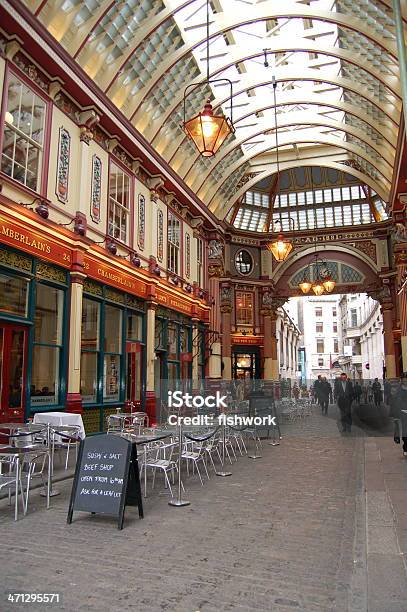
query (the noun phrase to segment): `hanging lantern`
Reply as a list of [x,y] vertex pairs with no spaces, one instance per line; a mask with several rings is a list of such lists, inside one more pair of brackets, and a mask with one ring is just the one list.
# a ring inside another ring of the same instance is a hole
[[324,292],[324,286],[322,282],[322,281],[319,280],[312,284],[312,289],[315,295],[318,296],[322,295]]
[[336,285],[336,282],[331,278],[333,277],[329,276],[323,281],[323,286],[325,290],[327,293],[331,293],[334,289]]
[[193,141],[201,155],[205,157],[210,157],[214,155],[223,143],[230,133],[234,133],[234,128],[229,119],[223,115],[214,115],[212,106],[209,100],[205,104],[203,111],[191,119],[184,123],[184,131]]
[[223,114],[215,115],[209,99],[207,101],[202,111],[190,119],[186,120],[186,106],[188,96],[198,87],[203,83],[193,83],[186,87],[184,91],[183,110],[183,122],[182,127],[188,137],[193,141],[199,152],[204,157],[212,157],[218,150],[229,135],[235,132],[233,124],[233,85],[231,80],[226,78],[216,79],[211,79],[209,63],[210,58],[209,43],[209,0],[206,0],[206,55],[207,69],[205,85],[209,86],[211,84],[228,83],[230,90],[229,102],[230,110],[230,118],[224,116]]
[[284,261],[289,255],[293,248],[292,244],[289,240],[285,240],[282,234],[280,233],[275,241],[271,242],[266,245],[268,249],[273,255],[276,260],[280,262]]
[[300,285],[298,285],[303,294],[308,294],[312,287],[312,283],[308,280],[305,279],[298,284]]

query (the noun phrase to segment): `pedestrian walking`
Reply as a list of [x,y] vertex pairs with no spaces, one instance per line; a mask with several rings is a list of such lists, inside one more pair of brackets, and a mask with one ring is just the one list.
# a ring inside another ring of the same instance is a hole
[[332,388],[330,384],[327,380],[326,377],[322,377],[319,387],[319,399],[323,415],[327,415],[329,405],[329,401],[332,396]]
[[380,406],[382,398],[382,391],[380,382],[379,382],[378,378],[375,378],[373,383],[372,386],[372,390],[374,402],[375,406]]
[[401,377],[399,385],[395,388],[390,397],[390,415],[394,420],[394,439],[395,443],[400,444],[401,439],[403,443],[403,455],[407,457],[407,373],[403,373]]
[[337,404],[340,411],[341,418],[342,432],[351,432],[352,420],[352,402],[354,398],[354,393],[353,386],[346,373],[342,373],[339,380],[336,384],[335,395],[337,399]]
[[354,386],[354,392],[355,400],[360,406],[362,392],[362,388],[359,382],[356,382]]

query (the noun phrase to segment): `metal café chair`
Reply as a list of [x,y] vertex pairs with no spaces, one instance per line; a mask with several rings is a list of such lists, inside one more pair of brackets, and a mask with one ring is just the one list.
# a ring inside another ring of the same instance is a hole
[[192,446],[192,448],[190,444],[184,444],[184,448],[181,456],[182,460],[186,461],[187,467],[187,472],[189,476],[189,463],[192,463],[193,469],[196,468],[202,487],[204,484],[199,467],[199,463],[202,463],[208,479],[210,478],[209,475],[205,460],[205,448],[203,444],[200,444],[196,446]]
[[14,520],[18,521],[18,502],[19,490],[21,494],[23,513],[25,508],[24,499],[24,494],[21,477],[20,462],[20,457],[18,453],[14,454],[2,454],[0,450],[0,490],[7,488],[8,492],[9,504],[11,504],[11,500],[12,490],[14,489],[15,498],[14,515]]
[[10,437],[11,442],[22,454],[22,459],[20,459],[20,474],[21,482],[25,484],[25,497],[23,493],[23,498],[24,516],[27,513],[30,487],[33,478],[41,478],[43,487],[47,494],[47,509],[49,506],[49,489],[48,482],[49,474],[45,480],[45,468],[48,462],[48,471],[52,468],[50,459],[51,457],[51,441],[48,435],[48,428],[44,428],[39,431],[33,431],[24,427],[18,428]]
[[65,471],[68,467],[69,456],[71,447],[74,446],[75,448],[75,456],[77,461],[78,455],[78,450],[79,444],[81,440],[79,435],[81,429],[79,425],[68,425],[65,433],[63,430],[58,429],[58,432],[53,434],[54,442],[54,451],[59,450],[66,450],[65,465]]
[[[147,451],[144,459],[141,464],[140,474],[140,478],[144,470],[151,469],[153,473],[152,485],[152,489],[154,489],[157,469],[163,471],[166,486],[169,490],[172,498],[173,494],[169,473],[171,475],[173,484],[175,481],[175,476],[178,472],[178,467],[177,463],[173,458],[173,453],[177,446],[177,442],[169,442],[171,443],[151,445]],[[184,488],[182,483],[181,482],[182,488]]]

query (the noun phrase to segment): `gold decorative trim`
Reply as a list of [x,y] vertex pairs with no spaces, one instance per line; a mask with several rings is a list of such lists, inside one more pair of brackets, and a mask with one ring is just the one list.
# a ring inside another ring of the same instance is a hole
[[101,286],[88,279],[85,279],[83,285],[83,289],[84,293],[88,293],[93,295],[102,296],[103,294],[103,290]]
[[64,271],[54,267],[38,261],[36,268],[36,277],[54,281],[60,283],[67,284],[67,279],[66,274]]
[[6,250],[0,250],[0,264],[9,267],[25,272],[32,273],[32,260],[29,258],[19,254]]

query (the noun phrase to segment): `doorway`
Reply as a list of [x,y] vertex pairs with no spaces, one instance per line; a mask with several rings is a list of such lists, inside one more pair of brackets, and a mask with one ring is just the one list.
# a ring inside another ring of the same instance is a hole
[[26,374],[27,360],[27,331],[24,327],[5,324],[0,324],[0,422],[24,422],[25,413],[26,393],[24,382],[27,378]]
[[257,348],[252,348],[248,349],[239,347],[239,349],[234,349],[233,353],[232,370],[232,375],[233,379],[242,380],[250,380],[260,378],[259,363],[259,352]]

